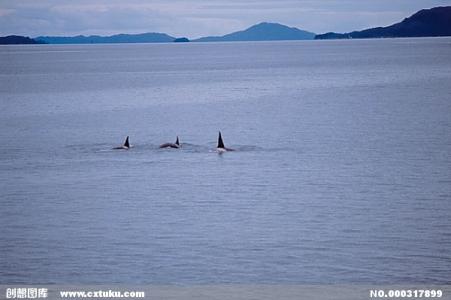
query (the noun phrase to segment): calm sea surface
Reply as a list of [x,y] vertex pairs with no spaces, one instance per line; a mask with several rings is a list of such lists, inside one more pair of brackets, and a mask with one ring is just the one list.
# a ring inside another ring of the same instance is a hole
[[[77,283],[196,284],[233,283],[436,283],[451,284],[451,38],[407,39],[239,43],[1,46],[0,56],[0,283]],[[214,150],[219,129],[226,145],[238,151],[218,155]],[[158,144],[174,141],[177,134],[184,145],[180,150],[159,150]],[[110,150],[121,143],[128,134],[134,147],[128,151]]]

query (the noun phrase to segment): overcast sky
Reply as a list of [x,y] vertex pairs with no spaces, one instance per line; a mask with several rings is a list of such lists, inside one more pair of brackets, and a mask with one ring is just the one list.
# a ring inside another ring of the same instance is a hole
[[177,37],[184,36],[191,38],[210,35],[221,35],[246,28],[252,25],[263,21],[276,22],[321,34],[329,31],[344,32],[377,26],[384,26],[397,22],[423,8],[451,5],[451,0],[250,0],[94,0],[0,0],[0,35],[18,34],[34,37],[41,35],[61,35],[96,34],[107,35],[119,33],[163,32]]

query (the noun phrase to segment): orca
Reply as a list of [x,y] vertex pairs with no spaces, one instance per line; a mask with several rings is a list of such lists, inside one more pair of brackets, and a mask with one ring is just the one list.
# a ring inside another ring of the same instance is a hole
[[160,145],[159,148],[173,148],[177,149],[181,147],[181,145],[179,141],[179,137],[177,135],[176,142],[174,143],[165,143]]
[[116,147],[112,148],[115,150],[129,150],[127,149],[131,148],[129,141],[129,136],[127,136],[125,141],[123,145]]
[[219,153],[229,151],[236,151],[233,149],[225,147],[222,137],[221,133],[219,130],[218,142],[217,146],[217,150]]

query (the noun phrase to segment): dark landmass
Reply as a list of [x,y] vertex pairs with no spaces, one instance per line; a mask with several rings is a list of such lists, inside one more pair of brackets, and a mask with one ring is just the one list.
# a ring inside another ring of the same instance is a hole
[[28,37],[15,35],[9,35],[11,36],[0,37],[0,44],[39,44],[40,42],[35,40]]
[[184,37],[180,38],[177,38],[173,41],[178,43],[183,42],[190,42],[188,38]]
[[141,34],[120,34],[109,36],[97,36],[99,35],[85,36],[82,35],[70,37],[58,36],[40,36],[35,38],[35,40],[44,42],[50,44],[81,44],[114,43],[156,43],[173,42],[175,38],[166,34],[162,33],[145,33]]
[[290,27],[276,23],[268,23],[264,22],[253,26],[243,31],[234,32],[223,36],[217,36],[203,37],[192,41],[195,42],[211,42],[222,41],[220,42],[229,41],[261,41],[284,40],[310,40],[315,38],[315,34],[310,32],[301,30],[293,27]]
[[325,34],[317,35],[314,39],[338,39],[361,38],[383,38],[406,37],[426,37],[451,36],[451,6],[445,7],[437,7],[429,9],[424,9],[405,19],[402,22],[394,24],[390,26],[373,28],[360,31],[355,31],[343,34],[330,32]]

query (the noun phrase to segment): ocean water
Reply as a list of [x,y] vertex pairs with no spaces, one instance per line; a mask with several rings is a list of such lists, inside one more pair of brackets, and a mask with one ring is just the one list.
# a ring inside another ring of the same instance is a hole
[[[451,38],[232,43],[0,46],[0,283],[59,284],[234,284],[356,284],[451,283]],[[214,151],[219,129],[227,146],[238,150],[220,155]],[[180,149],[158,149],[158,144],[175,141],[177,134],[184,146]],[[110,150],[121,143],[128,134],[134,147],[127,151]]]

